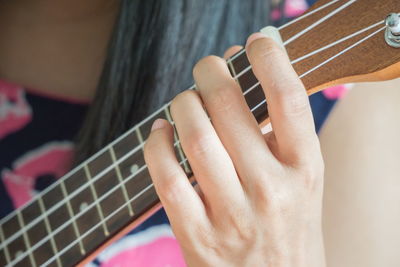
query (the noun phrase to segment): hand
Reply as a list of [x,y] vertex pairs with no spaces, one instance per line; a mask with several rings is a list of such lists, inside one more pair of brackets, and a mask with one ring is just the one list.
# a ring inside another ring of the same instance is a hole
[[[173,128],[166,120],[156,120],[145,148],[145,158],[157,192],[170,220],[173,231],[181,246],[186,261],[189,266],[325,266],[321,225],[321,213],[323,178],[323,162],[307,95],[304,87],[291,65],[286,54],[275,42],[261,34],[254,34],[248,39],[247,54],[255,74],[262,86],[269,104],[268,108],[273,131],[263,135],[247,105],[238,85],[231,76],[224,60],[214,56],[205,57],[195,66],[193,73],[199,91],[186,91],[177,96],[172,102],[171,111],[182,146],[192,168],[200,193],[196,193],[178,162],[173,149]],[[212,124],[208,118],[203,106],[207,109]]]

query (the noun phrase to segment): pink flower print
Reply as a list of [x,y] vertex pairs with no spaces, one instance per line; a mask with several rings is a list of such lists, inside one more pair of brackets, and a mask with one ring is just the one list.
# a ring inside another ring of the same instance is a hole
[[288,17],[296,17],[302,15],[308,8],[307,2],[304,0],[287,0],[285,3],[285,15]]
[[35,186],[36,181],[42,176],[49,175],[58,178],[65,174],[69,169],[73,154],[73,144],[70,142],[51,142],[25,154],[13,163],[12,169],[4,169],[0,172],[5,186],[13,202],[15,208],[18,208],[34,197],[36,193]]
[[112,245],[99,255],[99,259],[101,263],[101,267],[137,267],[141,266],[152,267],[186,267],[179,244],[175,238],[169,225],[164,224],[151,227],[145,230],[135,234],[126,236]]

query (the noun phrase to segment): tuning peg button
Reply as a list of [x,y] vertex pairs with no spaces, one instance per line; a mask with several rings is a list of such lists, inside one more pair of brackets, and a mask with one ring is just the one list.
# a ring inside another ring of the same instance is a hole
[[395,13],[391,13],[386,19],[385,21],[386,25],[385,38],[386,43],[392,47],[396,48],[400,48],[400,14]]
[[395,13],[391,13],[386,19],[386,24],[389,28],[392,34],[393,33],[395,35],[400,35],[400,14]]

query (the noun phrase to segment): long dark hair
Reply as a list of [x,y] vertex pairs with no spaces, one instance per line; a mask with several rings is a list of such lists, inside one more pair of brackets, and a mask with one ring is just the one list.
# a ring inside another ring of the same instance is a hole
[[249,34],[260,29],[267,24],[269,15],[268,0],[122,0],[118,19],[109,46],[108,53],[94,101],[89,109],[81,131],[78,135],[76,149],[76,163],[84,160],[141,120],[147,115],[167,101],[171,100],[173,96],[190,86],[192,82],[192,67],[200,58],[210,54],[221,55],[225,49],[232,45],[243,43]]

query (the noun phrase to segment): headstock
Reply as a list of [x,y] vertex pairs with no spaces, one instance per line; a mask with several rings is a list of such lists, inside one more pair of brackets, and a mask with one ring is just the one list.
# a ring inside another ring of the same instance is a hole
[[[285,27],[280,30],[283,40],[287,42],[286,48],[296,70],[310,94],[328,86],[344,83],[353,82],[387,80],[400,77],[400,49],[389,45],[385,36],[400,29],[392,19],[391,31],[387,30],[385,19],[392,13],[400,14],[400,0],[319,0],[306,14],[310,15]],[[306,29],[310,29],[294,40],[293,36]],[[314,52],[322,49],[327,48],[315,54]],[[398,38],[395,34],[390,38]]]

